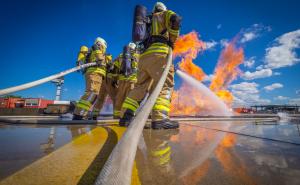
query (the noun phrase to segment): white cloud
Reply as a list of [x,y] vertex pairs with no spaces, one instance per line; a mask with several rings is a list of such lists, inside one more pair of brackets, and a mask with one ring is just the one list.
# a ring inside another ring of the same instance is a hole
[[221,38],[220,43],[222,47],[227,47],[229,43],[229,40],[227,39],[222,39]]
[[289,102],[289,104],[295,104],[300,105],[300,98],[293,98],[295,99],[290,99]]
[[249,33],[244,33],[242,38],[241,41],[243,43],[250,41],[259,36],[257,35],[253,32],[247,32]]
[[279,83],[273,83],[273,84],[266,86],[263,88],[267,91],[272,91],[276,89],[284,87],[283,86],[283,85]]
[[279,68],[288,66],[292,66],[300,61],[295,50],[300,48],[300,29],[297,30],[292,32],[286,33],[275,39],[275,42],[273,46],[266,49],[265,59],[266,67],[269,68]]
[[211,75],[206,75],[203,80],[203,82],[211,82],[214,76],[213,74],[209,74]]
[[252,68],[254,66],[255,62],[255,57],[253,57],[249,58],[249,59],[244,61],[244,66],[250,68]]
[[218,24],[217,27],[217,29],[221,29],[222,28],[222,24]]
[[242,73],[242,78],[246,80],[251,80],[255,79],[268,77],[272,76],[272,70],[270,69],[262,69],[254,72],[246,71],[243,75]]
[[271,101],[267,99],[263,99],[260,97],[258,88],[259,86],[257,83],[253,82],[241,82],[243,83],[231,85],[230,88],[233,94],[234,98],[234,105],[237,106],[244,106],[256,104],[267,104],[271,102]]
[[209,41],[205,42],[206,48],[204,49],[210,50],[208,49],[213,49],[218,43],[216,41],[212,40],[213,41]]
[[290,98],[283,96],[278,96],[273,99],[281,101],[284,100],[288,100]]
[[296,94],[299,95],[300,95],[300,89],[298,90],[296,90]]
[[261,70],[265,67],[262,65],[260,65],[256,67],[256,70]]
[[253,24],[252,26],[246,29],[241,32],[242,33],[242,37],[240,41],[241,43],[245,43],[250,41],[256,38],[261,36],[264,32],[271,31],[271,28],[263,25],[261,24]]
[[243,82],[239,84],[236,84],[230,85],[230,88],[234,91],[241,91],[251,93],[257,93],[259,92],[257,88],[259,85],[257,83],[253,82]]

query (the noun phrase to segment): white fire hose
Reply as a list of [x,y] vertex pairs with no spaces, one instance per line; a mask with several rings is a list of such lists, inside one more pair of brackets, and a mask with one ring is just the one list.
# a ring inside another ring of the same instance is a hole
[[73,72],[89,67],[94,66],[97,64],[95,63],[88,63],[66,70],[61,72],[44,78],[32,82],[26,83],[21,85],[0,90],[0,96],[8,94],[19,91],[33,87],[50,81],[61,77]]
[[132,171],[137,148],[139,140],[146,122],[151,111],[167,77],[170,67],[172,63],[172,50],[170,47],[166,66],[160,80],[152,93],[149,98],[134,118],[118,143],[114,148],[108,159],[104,165],[102,170],[96,180],[95,185],[130,185],[131,181]]

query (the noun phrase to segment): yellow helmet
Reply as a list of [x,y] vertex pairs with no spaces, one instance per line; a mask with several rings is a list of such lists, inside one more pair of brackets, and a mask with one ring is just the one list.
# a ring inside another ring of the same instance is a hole
[[112,61],[112,55],[107,55],[105,56],[106,60],[107,61]]
[[80,52],[88,52],[88,47],[83,45],[82,47],[81,45]]

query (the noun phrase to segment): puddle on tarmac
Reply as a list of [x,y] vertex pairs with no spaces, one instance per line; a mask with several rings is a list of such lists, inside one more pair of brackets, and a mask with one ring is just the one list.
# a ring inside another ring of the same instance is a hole
[[[256,125],[252,123],[238,122],[214,122],[182,123],[179,130],[144,130],[138,148],[136,158],[136,164],[138,176],[141,183],[146,185],[159,184],[185,184],[189,185],[198,184],[290,184],[300,184],[300,145],[279,142],[245,136],[213,130],[208,128],[224,130],[263,137],[281,140],[288,142],[300,143],[300,137],[298,128],[296,124],[282,123],[279,125]],[[0,180],[51,152],[69,142],[74,138],[92,129],[92,126],[26,126],[19,125],[17,126],[0,124]],[[112,132],[117,132],[117,130],[112,130]]]
[[91,130],[93,126],[85,126],[87,125],[79,126],[54,126],[48,125],[42,126],[30,125],[10,125],[0,124],[0,176],[0,180],[8,176],[31,163],[55,150],[65,144],[69,142],[76,137]]
[[[262,125],[253,126],[253,123],[242,124],[236,122],[232,123],[226,122],[213,122],[209,123],[193,123],[197,126],[182,124],[178,132],[144,130],[143,137],[140,143],[136,158],[140,179],[143,184],[185,184],[189,185],[194,184],[289,184],[300,184],[300,137],[296,125],[292,124],[276,125]],[[210,128],[227,130],[257,135],[258,136],[271,137],[288,141],[298,142],[298,145],[276,142],[272,141],[211,130],[197,127],[199,125]]]

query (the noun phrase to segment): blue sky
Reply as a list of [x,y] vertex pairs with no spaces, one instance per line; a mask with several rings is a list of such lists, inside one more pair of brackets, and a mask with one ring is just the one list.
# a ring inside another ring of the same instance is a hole
[[[199,55],[195,63],[202,67],[206,74],[213,74],[214,69],[221,51],[225,43],[239,33],[241,43],[245,52],[245,59],[248,66],[242,65],[240,67],[244,74],[232,83],[229,88],[234,94],[236,98],[236,103],[247,104],[282,103],[289,103],[300,102],[300,85],[299,78],[300,66],[299,62],[300,32],[299,12],[300,6],[300,1],[265,1],[251,0],[205,1],[174,0],[170,1],[163,1],[168,7],[182,16],[183,20],[181,33],[184,34],[194,30],[201,34],[201,39],[211,44],[211,48]],[[69,1],[18,1],[14,0],[0,3],[0,33],[1,79],[0,89],[28,82],[56,73],[74,66],[78,50],[82,44],[91,45],[97,36],[105,38],[108,43],[108,52],[115,56],[121,51],[123,45],[129,42],[131,38],[132,17],[134,6],[138,4],[144,4],[150,11],[155,1],[120,1],[85,1],[81,0]],[[84,78],[79,72],[65,76],[63,99],[68,100],[77,100],[84,91]],[[42,97],[53,99],[55,95],[55,86],[49,82],[43,85],[15,93],[27,97]],[[176,77],[177,88],[180,84],[180,79]]]

